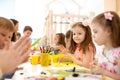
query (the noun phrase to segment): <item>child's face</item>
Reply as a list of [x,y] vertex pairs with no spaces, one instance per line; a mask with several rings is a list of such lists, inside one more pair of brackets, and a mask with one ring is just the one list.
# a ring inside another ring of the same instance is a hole
[[27,35],[29,37],[31,36],[32,32],[29,30],[28,30],[24,32],[24,35]]
[[54,42],[54,43],[58,43],[59,39],[59,35],[55,35]]
[[82,43],[84,41],[85,37],[85,33],[84,29],[78,26],[77,26],[73,28],[73,39],[78,45]]
[[20,37],[19,35],[16,35],[16,36],[17,41]]
[[18,22],[15,26],[15,32],[17,32],[19,27],[19,23]]
[[92,28],[93,36],[94,41],[99,45],[104,45],[108,42],[110,38],[110,34],[108,30],[109,29],[104,29],[101,25],[97,24],[92,24]]
[[14,32],[10,32],[10,31],[3,28],[0,28],[0,49],[3,49],[5,45],[5,42],[8,46],[9,45],[11,44],[11,40],[12,34]]

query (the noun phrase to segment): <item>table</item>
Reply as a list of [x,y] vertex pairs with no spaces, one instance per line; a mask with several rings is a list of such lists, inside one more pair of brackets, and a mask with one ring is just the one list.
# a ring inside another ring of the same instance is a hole
[[[78,66],[71,64],[64,64],[64,67],[63,64],[59,64],[59,66],[57,65],[55,66],[43,67],[42,68],[40,64],[36,65],[30,65],[32,64],[28,62],[26,63],[21,65],[20,67],[23,67],[23,70],[20,70],[16,71],[12,79],[13,80],[42,80],[40,79],[35,79],[35,77],[38,78],[43,77],[41,78],[46,77],[50,76],[48,77],[53,77],[64,76],[64,78],[65,80],[113,80],[113,79],[106,77],[104,77],[104,79],[103,78],[101,75],[95,75],[90,73],[89,70],[83,67]],[[80,71],[81,73],[77,76],[79,77],[75,77],[71,76],[74,74],[73,73],[78,73],[79,71],[77,72],[77,70],[82,70]],[[76,72],[68,72],[74,69],[73,68],[73,67],[76,67]],[[45,75],[40,73],[45,72]],[[41,79],[44,80],[51,80],[49,79]]]

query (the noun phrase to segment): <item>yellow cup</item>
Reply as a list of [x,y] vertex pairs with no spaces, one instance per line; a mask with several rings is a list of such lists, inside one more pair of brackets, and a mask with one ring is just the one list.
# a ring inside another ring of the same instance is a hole
[[40,63],[42,67],[46,67],[49,66],[50,62],[50,57],[49,53],[41,53],[40,58]]
[[38,64],[38,60],[39,56],[35,55],[34,55],[32,56],[31,57],[31,64],[33,65],[37,65]]
[[55,66],[56,65],[59,63],[59,56],[57,55],[53,55],[55,54],[51,55],[51,65]]
[[59,59],[63,57],[64,55],[65,54],[59,53],[58,56]]
[[52,55],[53,61],[54,63],[58,63],[58,55]]

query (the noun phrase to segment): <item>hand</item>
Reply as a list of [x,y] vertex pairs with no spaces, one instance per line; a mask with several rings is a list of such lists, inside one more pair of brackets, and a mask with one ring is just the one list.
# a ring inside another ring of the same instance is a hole
[[91,71],[96,74],[102,74],[104,69],[99,66],[100,65],[93,64],[91,68]]
[[66,53],[66,55],[71,57],[74,58],[74,55],[70,53]]
[[69,53],[66,53],[67,56],[71,57],[71,59],[72,59],[74,64],[76,64],[80,66],[84,66],[82,65],[82,61],[75,58],[73,54]]
[[65,56],[67,55],[63,56],[63,57],[59,59],[59,62],[69,62],[73,63],[73,59],[69,56]]
[[13,72],[17,67],[19,65],[25,61],[28,57],[29,55],[29,50],[30,52],[29,48],[31,44],[31,41],[28,37],[24,36],[25,37],[21,37],[21,39],[20,39],[13,45],[9,47],[6,43],[5,47],[1,50],[0,51],[0,69],[1,69],[3,74],[7,74]]
[[62,45],[56,45],[55,47],[54,45],[54,50],[61,50],[62,51],[65,47]]

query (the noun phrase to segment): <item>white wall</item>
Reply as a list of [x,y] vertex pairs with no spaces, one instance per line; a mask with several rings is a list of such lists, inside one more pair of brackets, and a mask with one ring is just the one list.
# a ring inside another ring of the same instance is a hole
[[[25,25],[29,25],[33,28],[33,32],[31,36],[33,38],[38,38],[44,35],[43,29],[45,20],[45,15],[48,14],[44,11],[46,11],[46,4],[51,1],[53,0],[0,0],[0,16],[3,16],[9,18],[13,18],[18,20],[20,24],[18,25],[20,25],[19,28],[19,32],[21,32],[22,34],[23,30],[23,29]],[[104,8],[102,7],[104,7],[103,0],[76,0],[81,6],[82,10],[81,8],[81,14],[87,14],[92,11],[96,13],[98,13],[102,12]]]
[[8,0],[0,0],[0,16],[6,17],[9,18],[14,17],[15,13],[14,15],[15,11],[15,0],[10,0],[12,1]]

